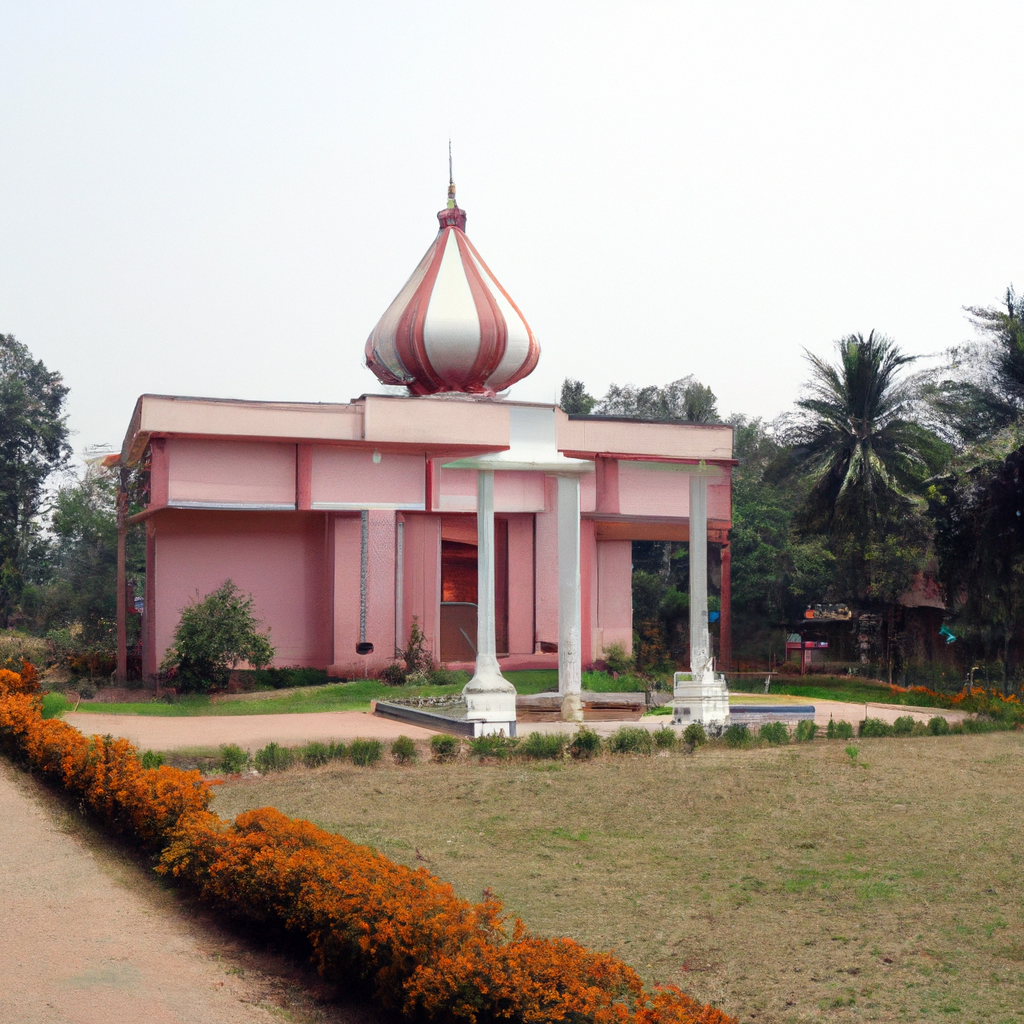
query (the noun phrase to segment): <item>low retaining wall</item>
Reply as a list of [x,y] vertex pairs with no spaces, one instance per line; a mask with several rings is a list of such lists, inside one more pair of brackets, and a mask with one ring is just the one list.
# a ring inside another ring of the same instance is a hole
[[768,723],[781,722],[787,725],[794,725],[800,721],[815,721],[815,707],[811,705],[804,706],[790,705],[730,705],[730,725],[745,725],[752,730]]

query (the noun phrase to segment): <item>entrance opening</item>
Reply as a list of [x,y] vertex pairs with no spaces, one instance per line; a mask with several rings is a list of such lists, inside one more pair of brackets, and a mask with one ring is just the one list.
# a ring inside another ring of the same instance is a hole
[[[442,662],[471,662],[475,660],[477,649],[477,619],[478,573],[477,545],[466,540],[446,540],[442,531],[441,551],[440,658]],[[508,654],[508,587],[508,519],[495,517],[495,617],[497,654]]]

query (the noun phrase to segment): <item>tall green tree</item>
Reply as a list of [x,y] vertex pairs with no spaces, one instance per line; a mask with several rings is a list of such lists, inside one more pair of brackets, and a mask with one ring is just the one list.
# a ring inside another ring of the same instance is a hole
[[590,414],[597,400],[586,391],[585,385],[582,381],[569,378],[565,378],[562,385],[559,406],[566,414],[586,415]]
[[44,503],[46,483],[51,474],[65,466],[70,456],[65,408],[68,389],[59,373],[48,370],[42,361],[34,360],[27,347],[11,335],[0,335],[0,625],[6,627],[19,602],[25,583],[26,570],[39,534],[38,518]]
[[986,307],[966,307],[966,312],[980,337],[975,341],[952,349],[947,364],[926,376],[926,395],[935,413],[934,422],[957,444],[966,450],[1021,426],[1024,419],[1024,296],[1017,296],[1012,286],[1007,288],[1002,305]]
[[965,309],[980,338],[951,352],[949,363],[929,376],[927,393],[937,422],[942,423],[958,451],[951,471],[932,489],[929,510],[934,524],[939,567],[948,606],[956,612],[958,632],[973,660],[1001,662],[1004,693],[1017,682],[1024,639],[1024,386],[1024,299],[1009,287],[1001,305]]
[[892,340],[873,331],[866,337],[853,333],[836,342],[838,360],[834,364],[808,353],[812,373],[788,439],[791,445],[779,464],[784,474],[803,476],[809,489],[793,524],[802,537],[823,536],[836,560],[833,588],[862,602],[886,608],[888,621],[881,655],[893,680],[897,604],[926,563],[930,542],[924,518],[924,492],[928,483],[948,462],[950,447],[920,421],[919,384],[904,373],[914,358],[903,354]]
[[654,385],[638,389],[632,385],[612,385],[605,396],[596,406],[594,411],[599,414],[629,417],[648,420],[662,420],[704,423],[720,423],[716,404],[717,400],[712,390],[695,379],[691,374],[661,387]]
[[[31,589],[24,596],[25,611],[30,611],[37,627],[42,629],[79,623],[83,628],[85,641],[90,642],[111,631],[116,614],[117,590],[117,527],[116,504],[119,470],[93,463],[80,478],[66,481],[57,489],[48,518],[48,545],[45,565],[36,567]],[[126,541],[127,579],[140,593],[145,571],[145,530],[138,526],[128,530]],[[142,511],[134,478],[129,486],[130,512]]]
[[801,413],[789,434],[790,448],[784,461],[786,471],[804,474],[811,484],[797,523],[806,532],[821,532],[862,542],[879,537],[883,529],[915,511],[914,496],[922,493],[926,480],[940,470],[949,458],[948,446],[918,421],[916,388],[901,372],[915,358],[902,353],[892,340],[873,331],[865,338],[859,334],[848,335],[836,343],[838,359],[834,365],[808,352],[812,370],[805,394],[796,404]]

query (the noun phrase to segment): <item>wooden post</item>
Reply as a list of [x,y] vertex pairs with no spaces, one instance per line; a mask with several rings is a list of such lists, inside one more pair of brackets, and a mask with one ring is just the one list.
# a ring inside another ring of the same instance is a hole
[[129,470],[123,467],[120,471],[116,500],[117,553],[116,586],[116,632],[117,652],[115,680],[120,683],[126,682],[127,676],[126,605],[126,537],[128,526],[128,506],[127,485]]
[[720,629],[720,668],[724,671],[730,671],[732,667],[731,656],[731,549],[729,541],[725,541],[721,546]]

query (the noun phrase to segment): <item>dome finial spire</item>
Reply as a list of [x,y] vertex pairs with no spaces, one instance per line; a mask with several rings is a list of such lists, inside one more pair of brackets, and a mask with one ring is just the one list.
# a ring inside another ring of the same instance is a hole
[[452,161],[452,149],[451,140],[449,137],[449,179],[447,209],[454,209],[456,206],[456,190],[453,178]]

